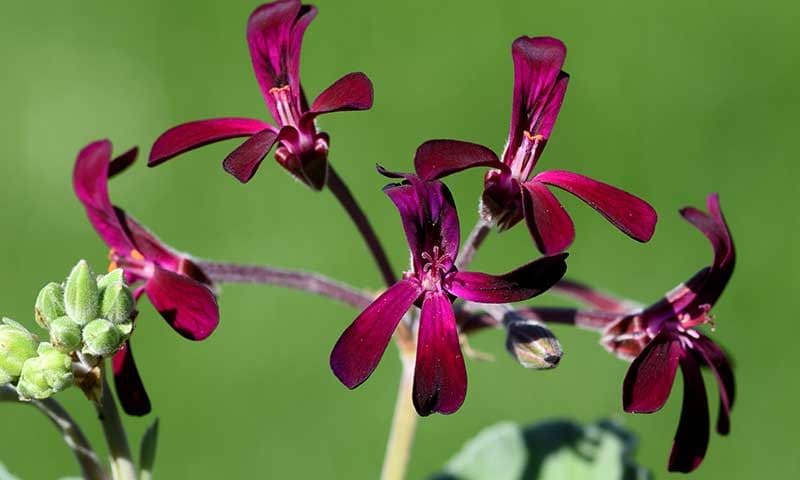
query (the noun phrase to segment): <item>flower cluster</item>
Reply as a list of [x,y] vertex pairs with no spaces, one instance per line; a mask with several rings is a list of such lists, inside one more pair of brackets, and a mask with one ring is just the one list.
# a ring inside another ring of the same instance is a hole
[[[373,85],[364,73],[346,74],[308,103],[298,73],[302,38],[318,10],[297,0],[280,0],[257,7],[247,22],[247,41],[255,76],[274,122],[235,117],[191,121],[167,130],[153,144],[147,164],[151,167],[206,144],[236,138],[246,139],[222,161],[224,170],[246,184],[273,147],[276,161],[295,178],[313,190],[330,189],[359,228],[388,285],[376,298],[329,285],[351,304],[365,307],[333,346],[329,368],[351,390],[365,382],[377,366],[394,335],[414,366],[412,401],[419,415],[456,413],[465,400],[468,383],[463,351],[465,335],[485,326],[506,329],[508,350],[526,368],[553,369],[561,358],[561,346],[541,320],[581,322],[603,331],[602,345],[632,363],[624,381],[623,408],[627,412],[648,413],[660,409],[666,401],[679,366],[684,375],[684,406],[670,461],[670,470],[691,471],[701,463],[708,441],[708,407],[699,366],[710,366],[720,385],[719,433],[727,434],[734,393],[733,374],[725,353],[695,327],[710,323],[709,311],[733,274],[734,246],[716,196],[709,197],[707,214],[687,207],[681,214],[710,239],[715,252],[714,263],[649,308],[632,309],[592,290],[564,280],[567,252],[575,237],[574,223],[550,188],[557,187],[581,199],[632,239],[646,243],[653,235],[658,215],[647,202],[616,187],[563,169],[533,172],[549,140],[566,93],[569,75],[563,71],[566,45],[552,37],[520,37],[511,44],[514,78],[510,126],[505,150],[500,157],[484,146],[456,140],[430,140],[420,145],[413,160],[413,173],[394,173],[379,167],[379,173],[392,180],[383,190],[398,211],[410,254],[410,264],[398,279],[366,217],[329,163],[330,137],[316,124],[321,114],[370,109],[373,102]],[[37,319],[50,330],[51,340],[43,349],[28,331],[11,321],[0,327],[0,380],[17,383],[20,394],[38,398],[33,386],[49,393],[64,386],[41,371],[58,363],[65,376],[74,352],[103,358],[112,355],[116,386],[126,413],[140,415],[150,412],[150,402],[134,362],[129,338],[135,304],[144,294],[176,333],[190,340],[204,340],[219,324],[216,281],[255,281],[251,269],[225,269],[170,248],[109,199],[108,180],[128,168],[136,159],[136,148],[113,158],[111,142],[103,140],[88,145],[78,154],[73,177],[74,188],[91,224],[110,250],[111,273],[95,282],[84,263],[75,268],[87,286],[75,289],[70,282],[45,286],[37,303]],[[500,276],[466,270],[471,258],[490,229],[506,231],[524,220],[540,256]],[[486,167],[475,234],[462,244],[455,199],[442,180],[451,174],[476,167]],[[587,312],[510,306],[532,298],[554,287],[594,306]],[[327,291],[315,276],[302,288],[298,273],[274,272],[267,281],[319,293]],[[76,308],[92,304],[96,310]]]

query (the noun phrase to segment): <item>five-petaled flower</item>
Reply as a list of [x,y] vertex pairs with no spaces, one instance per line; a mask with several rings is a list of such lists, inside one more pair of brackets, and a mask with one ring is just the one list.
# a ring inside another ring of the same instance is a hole
[[708,312],[721,295],[733,272],[735,257],[733,241],[721,211],[717,194],[707,198],[708,214],[691,207],[682,209],[680,214],[707,237],[715,251],[713,264],[701,270],[685,283],[680,285],[656,303],[644,309],[621,317],[609,325],[604,331],[603,342],[608,349],[622,357],[634,359],[624,380],[623,405],[625,411],[636,413],[652,413],[663,407],[670,393],[679,366],[683,374],[684,392],[681,416],[669,461],[670,471],[690,472],[699,466],[704,457],[709,440],[709,416],[706,392],[700,370],[700,365],[707,365],[714,374],[718,383],[720,400],[717,430],[722,435],[729,434],[729,417],[734,399],[734,378],[730,363],[724,352],[707,337],[694,328],[712,321]]
[[301,5],[300,0],[281,0],[260,6],[250,16],[247,29],[247,40],[255,74],[264,98],[277,126],[256,119],[244,118],[222,118],[196,121],[180,125],[167,131],[156,140],[150,153],[149,166],[155,166],[181,153],[210,143],[237,137],[249,137],[246,141],[228,155],[223,164],[225,170],[242,182],[249,181],[266,155],[278,143],[275,155],[276,161],[303,183],[316,190],[322,189],[326,182],[328,167],[329,136],[316,127],[316,117],[322,114],[340,111],[366,110],[372,107],[373,91],[371,81],[362,73],[350,73],[338,80],[319,95],[310,107],[305,97],[299,78],[300,51],[304,32],[318,11],[312,5]]
[[[124,211],[112,204],[108,192],[108,179],[124,170],[134,162],[137,152],[135,148],[112,160],[112,145],[107,139],[89,144],[78,154],[73,176],[73,184],[77,196],[85,208],[89,220],[99,235],[110,248],[111,268],[122,268],[128,283],[135,287],[134,295],[137,299],[145,293],[155,308],[178,333],[191,340],[202,340],[209,336],[219,324],[219,311],[210,280],[188,255],[177,252],[164,244]],[[135,365],[129,343],[113,359],[115,382],[124,410],[130,414],[143,415],[149,412],[150,404]]]
[[512,50],[515,72],[512,113],[508,139],[501,162],[491,150],[475,144],[443,140],[436,140],[422,147],[428,155],[418,156],[417,174],[425,180],[436,179],[464,169],[481,166],[491,168],[485,175],[481,207],[482,217],[503,231],[515,225],[524,217],[536,245],[544,254],[553,254],[566,250],[574,240],[574,224],[548,186],[558,187],[576,196],[595,209],[619,229],[634,239],[644,242],[652,237],[657,219],[656,211],[644,201],[615,187],[572,172],[557,170],[543,171],[532,177],[532,172],[550,136],[565,94],[569,76],[562,69],[567,50],[560,40],[548,37],[521,37],[513,42]]
[[333,373],[349,388],[355,388],[366,380],[377,366],[397,326],[413,304],[422,307],[419,322],[412,402],[421,416],[435,412],[447,414],[457,411],[466,396],[467,380],[452,303],[456,297],[483,303],[503,303],[527,300],[545,291],[562,277],[566,269],[565,254],[541,258],[503,275],[497,276],[481,273],[457,271],[454,265],[458,251],[460,238],[458,217],[450,192],[440,181],[426,182],[413,175],[399,175],[383,171],[388,176],[406,179],[402,183],[387,185],[385,191],[399,211],[411,254],[411,268],[402,279],[390,287],[359,315],[340,337],[332,352],[330,362]]

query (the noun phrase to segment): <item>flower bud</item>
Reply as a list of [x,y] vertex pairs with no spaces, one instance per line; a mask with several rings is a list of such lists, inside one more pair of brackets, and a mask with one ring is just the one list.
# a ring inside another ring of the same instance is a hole
[[97,281],[98,287],[101,293],[108,287],[114,284],[118,284],[125,283],[123,270],[119,268],[114,270],[106,274],[107,275],[98,276]]
[[39,348],[39,356],[28,359],[24,364],[17,387],[20,396],[24,398],[45,399],[71,385],[73,378],[71,357],[55,349],[47,343],[42,343]]
[[1,383],[7,383],[20,376],[24,364],[27,360],[36,356],[37,342],[36,337],[21,325],[9,319],[3,319],[4,324],[0,325],[0,377]]
[[53,320],[50,324],[50,339],[53,347],[65,353],[77,350],[81,343],[82,338],[80,326],[67,316],[63,316]]
[[64,302],[67,315],[73,320],[80,325],[85,325],[96,318],[99,312],[99,291],[94,274],[86,261],[81,260],[73,269],[66,281]]
[[132,295],[129,289],[122,283],[116,283],[108,286],[103,290],[101,304],[101,316],[106,319],[114,323],[119,324],[128,321],[135,307],[135,303]]
[[559,362],[563,354],[562,349],[559,342],[549,329],[541,323],[533,320],[521,319],[506,324],[507,332],[506,348],[524,368],[541,369],[547,369],[554,368]]
[[59,284],[51,282],[40,291],[35,303],[35,318],[37,323],[43,328],[48,328],[49,323],[57,318],[66,315],[64,304],[64,288]]
[[122,336],[116,326],[108,320],[102,319],[97,319],[88,323],[83,330],[84,348],[84,352],[93,355],[102,357],[107,356],[117,351],[123,342]]

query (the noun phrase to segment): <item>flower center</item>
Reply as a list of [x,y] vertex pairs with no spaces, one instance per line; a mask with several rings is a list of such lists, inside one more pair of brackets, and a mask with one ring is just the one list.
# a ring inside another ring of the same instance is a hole
[[440,246],[434,246],[431,253],[423,252],[421,256],[425,261],[423,265],[422,278],[422,286],[427,290],[441,290],[441,278],[448,270],[446,263],[450,261],[450,256],[440,250]]
[[152,276],[154,267],[152,262],[148,261],[138,250],[131,250],[128,256],[121,255],[117,250],[111,249],[109,253],[109,257],[110,263],[108,269],[109,273],[117,268],[121,268],[128,274],[138,278],[149,278]]
[[286,85],[281,87],[274,87],[269,90],[269,92],[274,98],[276,105],[276,110],[279,118],[277,120],[283,125],[290,125],[297,128],[300,116],[293,98],[290,85]]
[[543,136],[539,134],[533,135],[526,129],[523,136],[522,142],[517,150],[511,165],[512,175],[520,181],[526,181],[530,175],[535,165],[535,159],[536,153],[539,148],[541,143],[545,140]]

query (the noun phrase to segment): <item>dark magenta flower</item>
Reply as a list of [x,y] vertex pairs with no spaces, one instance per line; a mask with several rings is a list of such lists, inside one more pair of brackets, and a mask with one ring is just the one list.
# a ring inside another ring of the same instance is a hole
[[652,237],[657,219],[656,213],[651,206],[639,198],[612,186],[575,173],[561,170],[542,171],[533,176],[533,170],[549,139],[565,94],[569,76],[562,69],[567,50],[560,40],[548,37],[521,37],[513,42],[512,50],[515,72],[512,113],[508,139],[501,162],[491,150],[469,143],[438,140],[423,146],[427,154],[417,156],[416,173],[425,180],[436,179],[455,172],[478,166],[491,167],[485,176],[481,210],[483,218],[503,230],[512,227],[524,218],[532,236],[541,252],[548,254],[558,253],[568,248],[574,240],[574,226],[571,219],[549,187],[557,187],[574,195],[595,209],[619,229],[634,239],[644,242]]
[[[397,326],[408,310],[415,304],[421,307],[419,324],[413,392],[414,405],[421,416],[435,412],[447,414],[457,411],[466,396],[467,380],[452,303],[456,297],[482,303],[504,303],[525,300],[542,293],[562,277],[566,269],[565,254],[541,258],[503,275],[495,276],[482,273],[456,271],[454,264],[458,252],[460,238],[458,217],[450,192],[440,181],[425,182],[414,176],[406,175],[404,183],[387,185],[385,191],[399,211],[411,253],[411,268],[402,279],[390,287],[359,315],[340,337],[331,354],[330,365],[335,375],[349,388],[355,388],[366,380],[377,366]],[[388,176],[399,176],[386,172]]]
[[716,430],[723,435],[729,434],[729,415],[733,405],[735,390],[733,373],[727,355],[711,340],[694,328],[711,322],[710,310],[720,296],[731,276],[734,268],[735,254],[733,242],[719,205],[718,195],[710,195],[707,201],[708,214],[693,208],[681,209],[682,216],[703,233],[709,239],[714,251],[713,264],[701,270],[685,283],[680,285],[655,304],[634,313],[623,316],[609,325],[604,332],[603,343],[611,351],[625,358],[634,358],[624,381],[623,404],[625,411],[636,413],[653,413],[665,404],[670,392],[679,366],[683,374],[684,393],[681,417],[669,461],[669,471],[692,472],[703,460],[709,440],[709,415],[706,392],[700,370],[700,366],[708,366],[715,376],[719,387],[720,404]]
[[[132,164],[138,152],[133,149],[112,160],[112,145],[107,139],[87,145],[78,155],[73,175],[73,184],[77,196],[85,208],[89,220],[102,239],[110,248],[111,268],[122,268],[129,284],[135,288],[134,295],[137,300],[142,294],[146,294],[155,308],[178,333],[191,340],[202,340],[209,336],[219,324],[219,311],[210,280],[188,255],[177,252],[164,244],[124,211],[111,203],[108,191],[108,178],[119,173]],[[141,415],[149,412],[150,406],[134,363],[129,344],[114,356],[113,366],[116,385],[126,412]]]
[[156,140],[150,154],[149,165],[154,166],[182,153],[207,144],[236,137],[250,137],[223,161],[224,169],[242,182],[249,182],[264,158],[275,144],[279,144],[275,153],[276,160],[295,177],[317,191],[325,185],[328,167],[329,136],[317,128],[315,120],[321,114],[341,111],[364,110],[371,108],[373,100],[372,82],[362,73],[350,73],[335,82],[318,96],[310,108],[300,83],[299,70],[301,44],[305,30],[316,15],[316,7],[301,4],[300,0],[281,0],[260,6],[251,15],[248,22],[247,38],[254,70],[264,98],[276,125],[250,118],[224,118],[196,121],[180,125],[167,131]]

